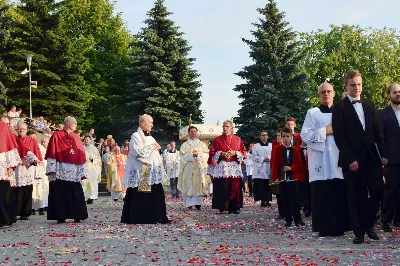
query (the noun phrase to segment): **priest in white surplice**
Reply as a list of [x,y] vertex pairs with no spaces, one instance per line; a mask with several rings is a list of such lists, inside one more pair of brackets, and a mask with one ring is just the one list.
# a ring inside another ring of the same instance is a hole
[[165,162],[166,172],[168,177],[170,181],[170,186],[172,198],[178,198],[179,196],[179,191],[177,187],[179,171],[179,162],[180,164],[179,152],[176,148],[176,144],[173,140],[170,143],[170,150],[167,151],[165,158]]
[[85,196],[85,200],[87,201],[87,204],[92,204],[93,200],[97,200],[98,196],[98,184],[101,180],[101,170],[102,164],[100,155],[98,150],[92,143],[91,136],[87,135],[84,139],[84,145],[86,160],[85,166],[87,175],[87,179],[83,180],[82,184]]
[[[44,210],[48,205],[49,183],[49,182],[48,178],[46,174],[47,160],[43,159],[43,164],[38,165],[38,167],[42,167],[42,168],[41,172],[40,170],[41,178],[37,184],[33,186],[33,191],[32,196],[33,198],[32,211],[37,210],[39,211],[39,215],[45,215]],[[39,144],[39,148],[42,155],[42,158],[45,158],[47,147],[49,142],[49,138],[45,136],[41,139],[41,144]]]
[[255,201],[261,201],[261,206],[264,207],[271,206],[269,202],[270,198],[269,178],[270,172],[270,162],[272,150],[272,144],[268,144],[268,134],[265,130],[260,133],[260,142],[255,145],[252,152],[253,170],[252,180],[253,182],[253,192]]
[[180,152],[180,167],[178,181],[178,190],[181,191],[185,207],[192,208],[194,205],[199,211],[201,208],[202,199],[206,192],[209,182],[209,178],[207,175],[207,163],[209,150],[206,144],[201,141],[197,138],[198,129],[191,125],[188,130],[189,138],[181,147]]
[[321,103],[319,107],[312,108],[307,113],[301,133],[301,137],[308,147],[308,160],[309,178],[311,190],[312,227],[314,232],[319,232],[319,236],[336,236],[341,235],[350,229],[350,224],[346,194],[346,190],[342,172],[342,169],[338,165],[339,152],[333,137],[331,109],[335,92],[331,84],[325,82],[319,86],[318,92]]
[[171,223],[166,214],[166,208],[165,197],[163,188],[165,171],[162,158],[159,152],[161,148],[154,138],[149,134],[153,127],[153,118],[149,115],[145,114],[139,118],[139,127],[136,132],[132,134],[130,145],[130,149],[124,173],[122,185],[127,189],[122,212],[121,222],[129,224],[142,224]]

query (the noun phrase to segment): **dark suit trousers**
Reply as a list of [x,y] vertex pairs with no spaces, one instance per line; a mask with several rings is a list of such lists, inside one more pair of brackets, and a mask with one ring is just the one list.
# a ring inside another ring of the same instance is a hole
[[393,221],[395,210],[396,202],[399,194],[400,184],[400,165],[387,165],[384,170],[384,175],[386,179],[386,184],[385,184],[383,200],[382,215],[381,219],[383,223],[389,223]]
[[343,173],[347,191],[348,203],[351,220],[351,225],[355,236],[364,236],[366,230],[370,230],[374,227],[376,216],[383,194],[383,189],[384,185],[381,174],[381,167],[368,154],[367,157],[363,164],[359,162],[359,168],[357,172],[350,171],[349,167],[343,167]]
[[280,191],[282,208],[286,222],[292,222],[293,220],[297,222],[301,220],[300,209],[299,191],[298,187],[298,183],[297,181],[294,181],[290,182],[283,182],[279,184],[280,187]]

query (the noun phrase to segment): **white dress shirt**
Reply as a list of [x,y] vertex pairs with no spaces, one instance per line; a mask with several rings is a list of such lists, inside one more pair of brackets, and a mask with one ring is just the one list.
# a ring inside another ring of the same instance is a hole
[[399,125],[400,127],[400,108],[398,108],[393,105],[392,106],[392,107],[394,111],[396,117]]
[[[356,112],[364,130],[365,130],[365,120],[364,111],[362,105],[362,103],[354,103],[356,104],[352,104],[355,109]],[[356,98],[354,98],[349,95],[346,97],[348,97],[351,103],[352,103],[353,100],[360,100],[360,97]]]

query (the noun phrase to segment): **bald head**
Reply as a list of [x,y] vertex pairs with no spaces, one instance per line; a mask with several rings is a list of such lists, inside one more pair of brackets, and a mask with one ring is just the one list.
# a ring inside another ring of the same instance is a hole
[[321,103],[322,104],[327,106],[330,107],[333,105],[333,101],[335,94],[335,92],[332,85],[327,82],[323,82],[318,88],[318,92]]
[[148,132],[148,133],[152,130],[153,124],[153,119],[150,115],[146,114],[140,116],[139,121],[139,127],[144,131]]

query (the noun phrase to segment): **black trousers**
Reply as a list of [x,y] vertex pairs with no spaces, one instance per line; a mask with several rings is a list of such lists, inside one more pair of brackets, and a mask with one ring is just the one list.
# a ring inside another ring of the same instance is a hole
[[396,199],[394,214],[393,223],[398,222],[400,222],[400,189],[399,189],[397,198]]
[[284,217],[284,213],[282,205],[283,205],[282,203],[282,199],[280,194],[278,194],[276,195],[278,210],[278,214],[283,217]]
[[23,216],[28,217],[31,215],[32,211],[32,197],[33,185],[26,185],[28,186],[15,187],[16,198],[17,202],[17,216]]
[[9,224],[10,220],[9,219],[8,209],[9,205],[10,185],[10,183],[11,182],[7,181],[0,180],[0,225],[5,225]]
[[288,223],[293,221],[297,222],[301,220],[300,207],[299,197],[298,182],[296,181],[292,181],[290,182],[284,182],[280,183],[280,191],[282,207],[285,219]]
[[252,175],[248,175],[247,178],[248,176],[248,183],[249,195],[250,197],[253,196],[253,182]]
[[308,180],[306,181],[300,181],[298,182],[299,190],[300,205],[303,209],[304,213],[306,211],[311,211],[311,199],[310,184]]
[[397,203],[397,199],[399,195],[400,183],[400,165],[387,165],[384,169],[384,175],[386,179],[386,183],[384,189],[384,190],[381,219],[383,223],[388,223],[392,222],[394,217],[396,204]]
[[375,162],[368,154],[364,164],[359,162],[359,168],[357,172],[350,171],[349,167],[342,168],[345,181],[347,193],[349,210],[351,221],[351,225],[354,235],[359,237],[364,236],[366,230],[370,230],[374,227],[376,216],[383,194],[384,185],[381,174],[381,168],[378,162]]

